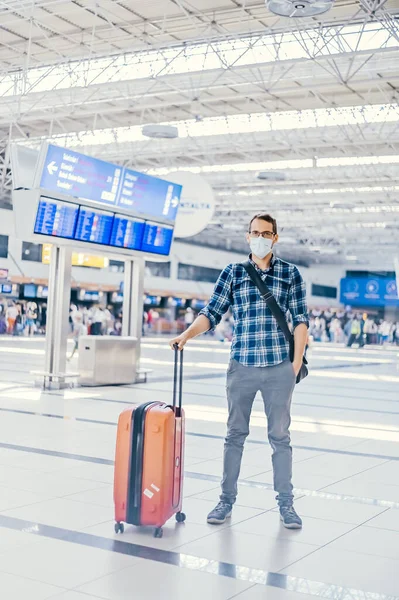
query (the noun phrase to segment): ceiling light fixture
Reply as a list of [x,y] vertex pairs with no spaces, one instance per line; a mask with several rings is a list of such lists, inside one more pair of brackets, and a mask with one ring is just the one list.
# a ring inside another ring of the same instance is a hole
[[309,17],[327,12],[331,9],[334,3],[334,0],[314,0],[316,1],[308,0],[266,0],[266,5],[270,12],[278,15],[292,18],[295,17]]
[[142,134],[147,137],[157,139],[174,139],[178,137],[179,133],[177,127],[169,125],[161,124],[150,124],[142,126]]
[[274,181],[285,181],[286,179],[286,175],[284,172],[274,171],[260,171],[257,176],[257,178],[261,180]]

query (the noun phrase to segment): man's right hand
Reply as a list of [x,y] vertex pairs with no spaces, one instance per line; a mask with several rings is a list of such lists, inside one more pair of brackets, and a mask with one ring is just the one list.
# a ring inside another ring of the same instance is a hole
[[184,347],[188,340],[188,339],[185,334],[181,334],[181,335],[173,339],[168,343],[173,351],[175,349],[175,345],[177,344],[180,351],[183,350]]

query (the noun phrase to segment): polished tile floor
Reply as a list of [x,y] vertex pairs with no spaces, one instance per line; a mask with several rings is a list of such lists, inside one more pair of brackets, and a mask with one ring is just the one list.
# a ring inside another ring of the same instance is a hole
[[164,339],[146,338],[143,345],[143,365],[154,370],[147,384],[129,387],[81,388],[46,393],[33,386],[31,372],[43,368],[44,340],[0,337],[0,597],[5,600],[176,599],[303,600],[320,597],[337,600],[399,600],[399,348],[348,349],[333,345],[316,345],[310,357],[312,375],[295,389],[292,429],[297,510],[304,519],[303,531],[285,531],[276,510],[269,449],[265,434],[265,419],[260,398],[254,404],[251,432],[244,454],[237,504],[230,522],[218,528],[206,524],[206,515],[218,499],[226,416],[224,373],[228,359],[228,345],[203,339],[192,343],[185,355],[185,405],[187,416],[184,508],[188,520],[183,526],[171,521],[165,526],[163,539],[155,539],[150,530],[128,526],[123,537],[114,534],[112,483],[117,415],[129,404],[155,399],[170,402],[172,357]]

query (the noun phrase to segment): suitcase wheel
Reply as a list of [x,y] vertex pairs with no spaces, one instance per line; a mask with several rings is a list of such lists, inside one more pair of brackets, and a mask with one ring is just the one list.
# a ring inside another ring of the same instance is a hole
[[163,536],[163,529],[160,527],[155,529],[154,536],[156,538],[162,538]]
[[180,523],[181,523],[185,522],[186,518],[186,515],[184,513],[180,512],[178,512],[177,514],[176,512],[176,517],[175,517],[177,522]]
[[123,534],[124,532],[124,524],[120,522],[116,522],[114,528],[116,534],[120,533]]

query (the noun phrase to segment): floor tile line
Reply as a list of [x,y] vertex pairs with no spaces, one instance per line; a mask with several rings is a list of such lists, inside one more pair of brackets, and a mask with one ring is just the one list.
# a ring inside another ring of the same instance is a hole
[[[69,459],[83,462],[113,466],[114,462],[113,460],[52,450],[38,448],[18,445],[0,442],[0,448],[2,448],[31,453]],[[399,509],[399,502],[369,498],[358,497],[349,495],[343,495],[327,492],[295,488],[295,494],[300,495],[329,499],[390,508]],[[208,474],[199,473],[190,471],[185,471],[185,477],[190,478],[220,483],[220,477]],[[273,485],[262,482],[251,481],[240,478],[239,483],[244,486],[261,489],[274,490]]]
[[114,462],[113,460],[90,456],[64,452],[60,451],[46,449],[13,444],[10,443],[0,442],[0,448],[8,449],[12,450],[44,455],[49,456],[60,458],[64,458],[74,460],[81,462],[91,463],[98,464],[114,466]]
[[[399,509],[399,502],[387,500],[382,500],[370,498],[345,495],[329,492],[325,492],[318,490],[311,490],[295,487],[294,492],[297,500],[300,496],[321,498],[321,499],[341,501],[380,507],[387,508]],[[262,482],[258,482],[241,479],[237,482],[243,486],[258,489],[262,489],[274,491],[274,485]],[[195,472],[185,471],[185,477],[210,481],[220,482],[220,477]]]
[[[378,393],[378,389],[373,390],[370,386],[372,384],[381,384],[381,381],[370,381],[368,387],[351,386],[345,385],[340,385],[334,380],[334,389],[341,390],[354,390],[357,392],[365,391],[366,392],[374,391]],[[205,374],[201,377],[201,385],[212,387],[216,384],[213,382],[206,383],[206,379],[210,379],[221,378],[220,387],[225,387],[226,372],[221,372],[223,373]],[[317,379],[311,379],[311,372],[308,379],[297,393],[300,394],[304,394],[308,392],[308,388],[311,382],[314,388],[319,389],[324,392],[325,390],[325,385]],[[154,383],[169,383],[172,387],[172,380],[170,376],[165,376],[159,381],[154,378],[150,378],[148,381],[149,384]],[[124,387],[130,389],[147,389],[145,384],[129,384]],[[189,376],[192,381],[199,377],[198,375],[186,376],[185,381]],[[387,389],[387,393],[395,394],[396,390]],[[383,382],[386,388],[392,382]],[[357,380],[358,384],[362,383],[361,380]],[[208,376],[212,374],[212,378]]]
[[[158,392],[163,391],[156,389],[147,387],[148,384],[133,384],[135,385],[124,385],[122,389],[133,389]],[[296,396],[305,395],[320,395],[320,393],[306,389],[296,390]],[[53,390],[43,390],[44,393],[48,395],[63,396],[63,393],[58,393]],[[2,369],[0,366],[0,371],[23,373],[28,374],[25,370],[8,369]],[[342,389],[347,390],[353,388],[344,385],[340,386],[335,383],[334,384],[335,389]],[[323,395],[326,396],[336,397],[334,394],[325,394],[325,390],[322,385],[314,387],[322,387]],[[384,401],[391,403],[399,403],[398,400],[384,398]],[[168,383],[172,384],[172,380],[168,377],[163,379],[161,383]],[[208,396],[218,398],[225,398],[223,394],[218,395],[206,394]],[[370,392],[370,387],[365,388],[356,388],[356,391],[365,391]],[[355,399],[352,395],[346,395],[340,394],[341,398]],[[100,399],[99,397],[98,401],[117,402],[119,401],[108,399]],[[374,398],[368,398],[368,400],[378,402],[379,398],[378,396]],[[10,380],[11,383],[21,385],[21,381]],[[32,384],[27,381],[24,385],[26,387],[33,387]],[[396,394],[396,391],[392,390],[386,390],[386,393]],[[158,382],[154,379],[150,379],[149,384]],[[191,392],[194,395],[204,396],[202,394]],[[317,384],[317,379],[311,383]],[[128,403],[125,401],[121,401],[121,403]],[[215,384],[209,383],[210,386]],[[83,397],[82,397],[82,399],[88,399]],[[129,401],[128,404],[132,404]],[[344,407],[345,410],[348,407]]]
[[[293,406],[301,406],[313,408],[322,408],[334,410],[345,410],[355,412],[367,412],[379,414],[399,415],[399,411],[384,411],[373,409],[354,407],[331,405],[326,405],[297,402],[294,400]],[[94,398],[82,396],[76,399],[94,402],[102,402],[129,405],[135,404],[133,402],[124,400],[119,400],[107,398]],[[304,396],[315,395],[319,397],[321,393],[317,393],[309,391],[303,392],[297,391],[295,397],[303,395]],[[169,390],[159,390],[154,388],[144,387],[139,389],[141,390],[158,393],[160,392],[169,393]],[[56,392],[52,390],[47,390],[43,393],[50,396],[64,397],[63,393]],[[225,400],[225,394],[206,394],[207,397]],[[205,395],[203,394],[191,391],[186,394],[193,396],[203,397]],[[390,400],[385,398],[384,402],[399,404],[399,400]],[[379,402],[380,397],[368,398],[371,402]],[[346,398],[356,400],[355,396],[347,396],[340,395],[340,398]],[[323,397],[326,396],[336,397],[336,395],[323,393]],[[32,387],[28,383],[23,387]],[[134,386],[125,386],[132,390]]]
[[388,460],[385,461],[378,465],[374,465],[358,472],[345,477],[337,481],[333,484],[329,484],[318,489],[318,491],[322,491],[331,486],[332,485],[336,485],[342,482],[352,478],[354,477],[365,473],[381,466],[390,462],[392,462]]
[[[168,550],[164,550],[94,535],[33,522],[4,515],[0,515],[0,527],[16,530],[43,537],[67,542],[161,563],[193,571],[213,574],[268,587],[275,587],[289,591],[291,590],[329,600],[341,599],[339,600],[351,600],[355,597],[359,600],[366,600],[370,597],[374,600],[399,600],[399,598],[376,592],[370,592],[297,577],[243,566]],[[301,585],[306,589],[301,591]]]
[[243,595],[247,593],[248,591],[257,586],[257,584],[252,584],[247,588],[228,598],[227,600],[233,600],[240,599],[240,596],[243,597]]
[[[399,415],[399,411],[383,411],[374,409],[370,409],[354,407],[342,406],[324,405],[318,404],[302,403],[294,402],[292,406],[301,406],[313,408],[319,408],[337,410],[343,410],[351,412],[361,412],[381,414],[395,415]],[[398,402],[396,401],[389,401],[392,402]]]
[[[377,516],[375,515],[367,519],[364,522],[356,524],[353,528],[346,532],[341,534],[332,540],[327,542],[318,548],[318,550],[324,549],[338,540],[352,533],[363,526],[368,522],[374,519]],[[279,572],[280,572],[300,562],[303,558],[307,558],[316,552],[311,551],[307,556],[296,560],[282,568]],[[387,508],[377,515],[379,516],[391,509]],[[361,554],[360,552],[356,554]],[[372,554],[368,556],[373,556]]]
[[[293,444],[293,449],[299,449],[322,453],[345,455],[379,459],[389,461],[399,461],[399,456],[382,455],[370,453],[361,453],[343,449],[344,450],[337,449],[323,448]],[[24,414],[32,416],[38,416],[48,418],[53,418],[63,420],[92,423],[93,424],[106,425],[116,427],[118,423],[109,421],[104,421],[79,417],[73,417],[49,413],[45,413],[0,407],[0,412],[7,412],[19,414]],[[198,432],[192,432],[186,431],[186,435],[196,437],[219,440],[224,440],[226,437],[214,434],[205,434]],[[269,446],[269,441],[247,439],[246,444],[256,444],[264,446]],[[352,445],[358,445],[362,441],[357,441]]]

